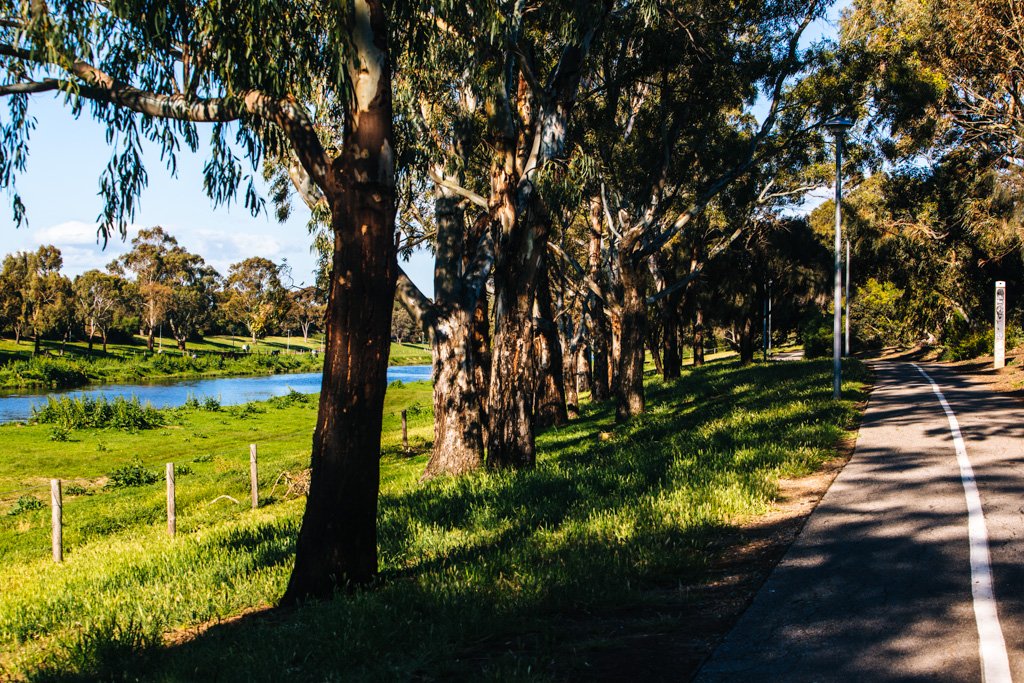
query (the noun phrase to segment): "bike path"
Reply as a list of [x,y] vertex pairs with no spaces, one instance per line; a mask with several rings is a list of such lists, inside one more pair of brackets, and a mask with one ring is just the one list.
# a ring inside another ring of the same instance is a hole
[[[990,681],[1008,678],[993,661],[992,618],[983,618],[980,632],[978,610],[985,615],[984,598],[978,599],[980,546],[969,530],[968,500],[950,421],[928,379],[911,363],[875,363],[876,382],[862,423],[854,455],[827,492],[790,550],[767,580],[744,615],[696,676],[701,681],[983,681],[983,642]],[[984,513],[998,632],[1012,678],[1024,680],[1024,406],[1011,397],[993,395],[987,387],[963,378],[945,366],[921,365],[942,392],[959,425]]]

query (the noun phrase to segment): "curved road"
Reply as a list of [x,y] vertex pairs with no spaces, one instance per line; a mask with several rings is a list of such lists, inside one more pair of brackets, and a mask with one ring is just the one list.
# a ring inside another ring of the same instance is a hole
[[[1024,406],[942,366],[901,363],[875,363],[876,384],[862,424],[853,458],[833,483],[786,556],[770,576],[744,615],[697,675],[699,681],[986,681],[1024,680]],[[958,461],[951,421],[924,373],[932,378],[955,415],[973,472],[984,515],[974,514],[974,527],[969,531],[970,476]],[[986,601],[985,530],[995,599]]]

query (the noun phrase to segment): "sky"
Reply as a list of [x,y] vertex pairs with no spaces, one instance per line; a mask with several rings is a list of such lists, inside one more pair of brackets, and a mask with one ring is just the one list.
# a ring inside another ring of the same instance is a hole
[[[129,249],[130,240],[140,228],[161,225],[189,251],[199,254],[225,276],[230,265],[252,256],[262,256],[279,263],[285,258],[291,266],[295,285],[312,283],[315,264],[306,227],[309,212],[299,200],[294,201],[291,219],[281,224],[268,212],[254,218],[242,205],[214,207],[203,191],[202,176],[206,150],[201,144],[199,155],[183,151],[175,178],[164,167],[154,146],[148,146],[144,157],[150,182],[143,194],[126,240],[114,238],[104,247],[97,239],[97,217],[103,205],[98,193],[98,179],[110,156],[104,129],[84,113],[77,121],[61,101],[48,95],[34,95],[29,111],[38,119],[29,143],[28,170],[18,177],[17,186],[27,209],[28,225],[15,228],[8,197],[0,198],[0,255],[52,243],[62,250],[65,273],[72,277],[92,268],[101,268]],[[431,255],[420,251],[403,268],[429,297],[433,292]],[[851,0],[839,0],[830,10],[827,18],[809,27],[805,42],[835,36],[838,15]],[[830,194],[825,188],[820,199],[812,199],[806,206],[812,208]],[[267,189],[256,172],[262,195],[268,197]],[[200,126],[200,140],[210,133],[208,127]]]

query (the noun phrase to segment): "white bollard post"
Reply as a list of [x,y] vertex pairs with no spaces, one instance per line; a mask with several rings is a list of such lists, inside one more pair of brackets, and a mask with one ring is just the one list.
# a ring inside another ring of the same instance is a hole
[[994,335],[994,368],[998,369],[1005,367],[1005,310],[1006,300],[1005,281],[997,281],[995,285],[995,312]]
[[52,543],[52,553],[54,562],[59,563],[63,562],[62,517],[62,500],[61,481],[58,479],[51,479],[51,517],[52,527],[51,531]]

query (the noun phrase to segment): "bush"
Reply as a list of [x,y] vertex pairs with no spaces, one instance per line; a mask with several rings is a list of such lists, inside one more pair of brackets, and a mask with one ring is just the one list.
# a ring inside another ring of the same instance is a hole
[[[942,356],[943,360],[960,361],[976,358],[994,353],[994,328],[987,328],[978,330],[958,329],[950,335],[946,342]],[[1011,350],[1020,345],[1024,340],[1024,331],[1018,325],[1008,325],[1006,331],[1005,346],[1007,350]]]
[[46,404],[40,408],[33,408],[33,419],[40,424],[53,424],[65,430],[88,428],[114,428],[130,431],[155,428],[164,425],[164,420],[160,412],[149,404],[141,405],[137,397],[128,398],[116,397],[109,402],[104,396],[97,399],[85,396],[73,397],[64,397],[59,398],[49,397]]
[[832,352],[833,346],[832,318],[821,312],[816,312],[806,319],[800,329],[800,334],[804,347],[805,357],[809,359],[829,356]]
[[889,281],[880,282],[872,278],[859,288],[853,303],[851,314],[851,328],[859,347],[878,348],[889,346],[903,347],[914,341],[914,317],[907,315],[906,311],[911,304],[906,301],[905,291]]
[[283,396],[269,398],[267,403],[279,409],[299,404],[309,404],[311,396],[307,394],[302,393],[290,388],[289,393]]
[[45,504],[33,496],[23,495],[18,498],[14,506],[7,512],[8,516],[14,516],[44,508]]
[[65,388],[81,386],[88,383],[89,379],[80,362],[76,362],[69,359],[40,356],[7,364],[0,372],[0,383],[10,386],[21,386],[42,385],[51,388]]
[[67,442],[70,438],[70,430],[62,425],[58,424],[53,426],[49,435],[49,440],[55,442]]
[[142,465],[141,460],[137,459],[132,463],[116,469],[108,474],[108,481],[105,487],[114,489],[144,486],[154,483],[160,480],[159,474],[147,469]]

